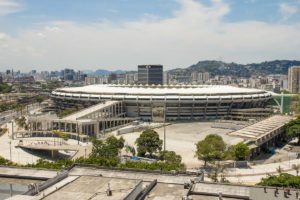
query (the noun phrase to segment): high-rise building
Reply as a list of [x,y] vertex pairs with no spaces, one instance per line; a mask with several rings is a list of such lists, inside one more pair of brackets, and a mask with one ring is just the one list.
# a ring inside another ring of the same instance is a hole
[[125,75],[125,84],[135,84],[137,80],[137,73],[130,72],[126,74]]
[[300,91],[300,66],[293,66],[288,69],[288,90],[292,93],[299,93]]
[[210,73],[208,72],[200,72],[198,75],[198,80],[202,83],[204,83],[208,81],[210,77]]
[[169,85],[169,74],[167,71],[163,73],[163,84],[165,85]]
[[161,65],[139,65],[138,68],[138,83],[141,84],[146,84],[150,85],[154,84],[156,85],[161,84],[162,86],[163,82],[163,66]]
[[69,69],[67,68],[62,71],[63,79],[66,81],[73,81],[75,78],[75,71],[73,69]]

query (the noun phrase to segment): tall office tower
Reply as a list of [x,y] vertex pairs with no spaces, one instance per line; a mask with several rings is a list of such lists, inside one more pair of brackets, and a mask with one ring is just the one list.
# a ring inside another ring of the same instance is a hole
[[156,85],[161,84],[162,86],[163,82],[163,66],[161,65],[139,65],[138,68],[138,83],[141,84],[146,84],[150,85],[154,84]]
[[300,91],[300,66],[293,66],[288,69],[288,90],[292,93],[299,93]]
[[62,71],[62,75],[64,80],[67,81],[73,81],[75,78],[75,71],[73,69],[69,69],[67,68],[63,70]]

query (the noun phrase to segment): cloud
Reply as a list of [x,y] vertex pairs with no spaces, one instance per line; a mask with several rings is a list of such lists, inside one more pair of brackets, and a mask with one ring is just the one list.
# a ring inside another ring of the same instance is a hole
[[12,13],[18,12],[23,9],[23,6],[15,1],[13,0],[0,0],[0,16],[4,16]]
[[279,10],[283,17],[283,20],[287,20],[288,19],[294,15],[298,12],[298,10],[297,6],[295,6],[285,3],[281,3],[279,6]]
[[2,43],[6,48],[0,47],[0,66],[11,66],[28,71],[33,68],[40,69],[58,69],[64,67],[71,67],[79,69],[96,69],[100,68],[113,69],[136,69],[137,64],[163,64],[166,69],[177,67],[185,67],[201,60],[223,58],[224,61],[246,63],[277,59],[300,59],[298,51],[300,47],[300,24],[274,24],[256,21],[247,21],[231,22],[223,19],[230,11],[230,6],[222,1],[216,1],[208,6],[193,0],[177,0],[180,4],[180,9],[174,11],[173,16],[168,18],[157,18],[146,15],[140,19],[117,24],[107,20],[95,23],[79,23],[67,21],[58,21],[49,23],[31,30],[24,30],[16,36],[6,36]]

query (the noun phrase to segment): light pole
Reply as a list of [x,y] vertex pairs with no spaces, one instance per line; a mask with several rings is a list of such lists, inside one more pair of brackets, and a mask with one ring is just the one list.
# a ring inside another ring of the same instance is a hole
[[79,126],[77,121],[77,134],[78,144],[79,146]]
[[164,122],[164,151],[166,151],[166,126]]
[[14,124],[13,119],[11,123],[12,123],[12,133],[11,136],[13,140],[14,138]]
[[10,160],[12,163],[12,152],[11,145],[11,141],[9,141],[10,149]]

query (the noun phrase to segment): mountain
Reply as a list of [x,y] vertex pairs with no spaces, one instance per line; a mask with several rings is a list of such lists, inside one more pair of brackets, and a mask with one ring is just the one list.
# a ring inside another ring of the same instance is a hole
[[280,74],[288,74],[288,68],[294,65],[300,66],[300,61],[292,60],[282,60],[268,61],[260,63],[253,63],[244,65],[235,63],[227,63],[219,61],[211,60],[207,60],[205,61],[201,61],[196,64],[190,66],[186,68],[181,68],[170,70],[169,69],[169,73],[173,75],[190,75],[193,71],[202,72],[209,72],[213,75],[230,75],[242,77],[249,77],[252,75],[257,75]]

